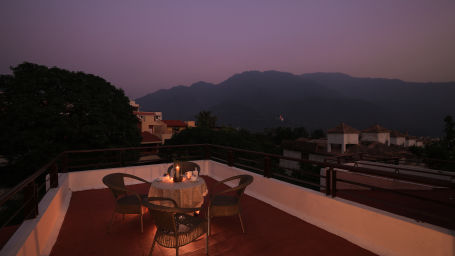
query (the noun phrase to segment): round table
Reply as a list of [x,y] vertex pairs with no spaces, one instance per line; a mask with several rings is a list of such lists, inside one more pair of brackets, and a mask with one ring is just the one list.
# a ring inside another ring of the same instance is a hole
[[200,176],[194,181],[189,180],[182,182],[176,182],[162,181],[156,180],[152,182],[149,190],[148,197],[161,197],[170,198],[176,201],[177,207],[184,208],[196,208],[201,207],[204,201],[204,197],[208,192],[206,184],[204,180]]

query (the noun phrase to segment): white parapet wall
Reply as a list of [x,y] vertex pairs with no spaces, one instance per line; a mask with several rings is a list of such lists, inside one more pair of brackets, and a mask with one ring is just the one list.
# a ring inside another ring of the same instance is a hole
[[[106,175],[112,173],[126,173],[131,174],[144,179],[148,181],[152,181],[167,172],[167,170],[171,163],[166,163],[162,164],[123,167],[104,169],[90,170],[86,171],[72,172],[69,173],[69,188],[73,191],[81,191],[85,190],[107,188],[102,182],[102,178]],[[192,161],[199,164],[201,168],[200,175],[207,175],[207,161],[203,160],[204,161]],[[131,179],[125,179],[125,185],[131,185],[140,183],[142,182],[137,180]]]
[[24,221],[22,224],[5,245],[0,252],[0,256],[10,256],[14,255],[21,256],[30,256],[49,255],[52,248],[56,240],[65,215],[68,208],[71,196],[71,190],[69,189],[68,174],[59,174],[59,187],[50,189],[42,199],[39,204],[38,209],[39,214],[36,218]]
[[233,167],[210,161],[208,167],[209,175],[218,180],[241,174],[249,174],[254,177],[254,181],[247,189],[245,193],[272,205],[277,208],[350,241],[364,248],[380,255],[396,255],[423,256],[432,255],[451,256],[455,255],[455,232],[427,224],[418,223],[413,220],[339,198],[327,197],[322,193],[274,179],[268,178]]

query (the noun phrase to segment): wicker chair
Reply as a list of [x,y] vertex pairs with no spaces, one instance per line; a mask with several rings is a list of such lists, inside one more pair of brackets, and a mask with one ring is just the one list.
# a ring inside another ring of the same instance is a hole
[[208,233],[210,236],[210,228],[211,218],[215,217],[224,216],[231,216],[238,215],[243,233],[245,233],[244,227],[240,212],[240,199],[246,188],[249,185],[253,182],[253,177],[250,175],[238,175],[226,179],[219,182],[214,188],[219,185],[232,180],[240,180],[237,186],[223,190],[224,191],[216,192],[211,195],[209,200],[208,207],[208,212],[207,216],[208,220]]
[[147,197],[147,195],[141,195],[134,191],[126,188],[124,181],[124,178],[129,178],[141,181],[150,184],[150,182],[136,176],[124,173],[113,173],[107,175],[103,177],[103,182],[112,192],[114,196],[115,200],[115,209],[112,215],[109,226],[108,231],[111,227],[115,213],[123,214],[123,219],[125,214],[140,214],[140,224],[141,232],[143,232],[143,214],[142,199]]
[[[180,166],[181,173],[183,174],[189,171],[192,171],[197,170],[198,172],[198,176],[200,173],[200,166],[197,164],[193,162],[185,161],[183,161],[178,163],[179,167]],[[168,173],[169,175],[174,166],[174,164],[172,164],[168,169]]]
[[[207,221],[203,218],[187,215],[201,209],[199,208],[178,208],[176,203],[173,199],[156,197],[151,197],[143,199],[143,205],[147,207],[154,219],[155,224],[157,228],[149,255],[152,255],[153,250],[156,243],[164,247],[176,249],[176,255],[178,256],[179,252],[179,247],[186,245],[197,239],[204,234],[207,234]],[[166,200],[165,204],[171,205],[174,207],[170,207],[151,203],[154,201],[158,201],[162,202]],[[206,235],[206,254],[208,254],[208,235]]]

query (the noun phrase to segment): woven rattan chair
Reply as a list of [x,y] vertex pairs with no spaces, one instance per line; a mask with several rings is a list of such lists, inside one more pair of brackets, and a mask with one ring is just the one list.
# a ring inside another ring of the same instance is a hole
[[[207,234],[207,221],[200,217],[191,216],[190,214],[201,209],[199,208],[178,208],[176,203],[173,199],[156,197],[151,197],[143,200],[143,205],[147,207],[154,219],[155,224],[157,228],[149,255],[152,255],[153,250],[156,243],[164,247],[176,249],[176,255],[178,256],[179,252],[179,247],[186,245],[197,239],[204,234]],[[174,207],[170,207],[156,204],[155,201],[165,202]],[[208,235],[206,235],[206,254],[208,254]]]
[[208,205],[208,212],[207,216],[208,220],[208,233],[210,236],[210,226],[211,218],[215,217],[224,216],[231,216],[238,215],[243,233],[245,233],[244,227],[240,212],[240,199],[246,188],[249,185],[253,182],[253,177],[250,175],[237,175],[239,176],[234,176],[221,181],[214,187],[214,189],[219,185],[229,181],[236,180],[238,179],[239,181],[238,185],[234,187],[226,189],[222,191],[213,193],[210,197]]
[[[187,173],[185,172],[197,170],[198,172],[198,176],[200,173],[200,166],[197,164],[193,162],[186,161],[183,161],[178,163],[179,167],[180,165],[180,170],[182,174]],[[174,167],[174,164],[172,164],[168,169],[168,173],[169,175],[171,171]]]
[[115,213],[123,214],[123,219],[125,214],[140,214],[140,224],[141,232],[143,232],[143,214],[142,199],[147,197],[147,195],[141,195],[134,191],[126,188],[124,181],[125,178],[135,179],[147,183],[151,183],[136,176],[124,173],[113,173],[107,175],[103,177],[103,182],[112,192],[114,196],[115,200],[115,208],[111,218],[108,230],[111,228],[113,220]]

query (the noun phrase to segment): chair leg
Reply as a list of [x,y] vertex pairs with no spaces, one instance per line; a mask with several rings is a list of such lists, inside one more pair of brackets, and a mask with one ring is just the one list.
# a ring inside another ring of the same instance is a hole
[[207,236],[210,236],[211,232],[211,221],[210,210],[209,208],[207,216],[208,220],[208,223]]
[[238,217],[239,217],[242,230],[243,233],[245,233],[244,227],[242,219],[240,212],[238,213]]
[[150,248],[149,256],[152,256],[152,254],[156,241],[156,235],[155,235],[152,245],[151,250]]
[[209,237],[208,232],[206,235],[206,255],[208,255],[208,251]]
[[179,254],[179,247],[176,247],[176,256],[180,255]]
[[115,210],[112,214],[111,219],[108,226],[108,234],[110,231],[112,226],[115,213]]
[[140,214],[140,223],[141,233],[143,233],[143,216],[144,215]]

